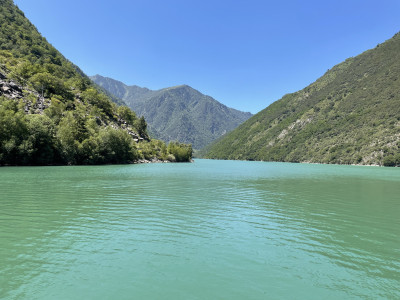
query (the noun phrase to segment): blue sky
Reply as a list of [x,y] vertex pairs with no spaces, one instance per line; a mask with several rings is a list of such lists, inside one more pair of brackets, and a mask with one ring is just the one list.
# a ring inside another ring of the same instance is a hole
[[71,61],[76,64],[88,75],[99,74],[117,79],[129,85],[134,84],[154,89],[183,84],[187,84],[231,107],[255,113],[263,109],[286,94],[303,88],[324,74],[327,70],[349,57],[354,56],[387,40],[400,30],[400,0],[371,1],[367,0],[302,1],[214,0],[191,1],[187,0],[116,0],[112,1],[76,0],[61,1],[47,0],[13,0],[44,36]]

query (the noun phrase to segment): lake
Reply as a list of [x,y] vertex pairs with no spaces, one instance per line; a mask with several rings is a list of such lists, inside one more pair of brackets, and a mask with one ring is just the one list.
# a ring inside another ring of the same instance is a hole
[[400,299],[400,168],[229,161],[197,160],[190,164],[154,164],[98,166],[36,167],[0,167],[0,299],[360,299]]

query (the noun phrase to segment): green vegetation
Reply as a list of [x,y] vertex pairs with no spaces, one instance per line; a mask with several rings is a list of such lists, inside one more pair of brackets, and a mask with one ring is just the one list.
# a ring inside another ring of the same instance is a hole
[[400,35],[399,34],[372,50],[367,51],[356,57],[351,58],[329,70],[314,83],[302,90],[285,96],[254,116],[250,119],[203,151],[205,157],[211,158],[272,161],[304,162],[346,164],[385,165],[389,166],[400,165],[399,155],[400,151],[400,86],[398,80],[400,76]]
[[177,142],[170,142],[168,145],[168,152],[171,156],[167,159],[171,159],[174,161],[179,162],[183,162],[187,161],[191,159],[192,152],[192,148],[191,145],[188,145]]
[[[178,161],[165,144],[150,140],[147,131],[147,124],[144,118],[138,118],[135,113],[125,106],[118,106],[96,86],[74,65],[66,59],[39,34],[35,28],[11,0],[0,0],[0,165],[30,165],[130,163],[143,159],[154,159],[173,158]],[[158,152],[157,147],[165,149],[165,153]],[[186,150],[188,146],[182,144],[182,150]],[[190,161],[191,154],[183,161]]]
[[98,75],[89,78],[113,95],[122,99],[129,107],[145,117],[149,125],[150,132],[157,138],[168,142],[177,140],[186,143],[192,144],[195,149],[200,149],[207,145],[227,132],[232,130],[252,116],[251,113],[246,113],[230,108],[186,85],[167,88],[155,91],[135,86],[127,86],[121,82]]

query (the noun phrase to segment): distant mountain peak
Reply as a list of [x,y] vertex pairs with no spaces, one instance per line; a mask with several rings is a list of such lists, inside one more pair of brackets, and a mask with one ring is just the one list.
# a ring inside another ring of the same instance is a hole
[[183,89],[187,88],[194,89],[188,85],[184,84],[180,85],[178,85],[166,88],[167,89]]
[[252,114],[239,111],[226,106],[209,96],[203,94],[197,90],[186,84],[169,87],[158,90],[152,90],[136,86],[128,86],[113,79],[100,76],[92,76],[91,79],[96,83],[110,92],[111,94],[118,95],[126,102],[129,107],[133,109],[140,115],[144,115],[149,126],[149,130],[153,133],[156,138],[166,141],[171,141],[175,140],[187,143],[191,143],[195,149],[200,149],[224,134],[230,131],[253,115]]

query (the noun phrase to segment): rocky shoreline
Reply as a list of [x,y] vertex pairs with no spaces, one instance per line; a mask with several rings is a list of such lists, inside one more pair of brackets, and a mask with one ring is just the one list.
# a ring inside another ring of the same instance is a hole
[[[177,162],[166,160],[162,160],[155,158],[154,158],[150,160],[142,159],[139,160],[134,162],[133,164],[141,164],[158,163],[177,163]],[[189,163],[193,163],[194,162],[193,158]]]

